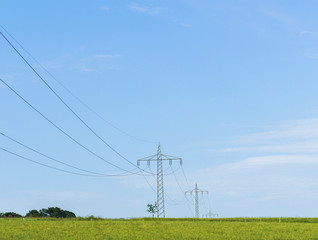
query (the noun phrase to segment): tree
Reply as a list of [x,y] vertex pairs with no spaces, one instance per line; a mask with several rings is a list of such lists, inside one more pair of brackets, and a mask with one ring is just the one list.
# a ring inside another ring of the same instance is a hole
[[50,207],[46,209],[41,209],[39,212],[42,217],[46,217],[61,218],[74,218],[77,216],[74,213],[69,211],[63,210],[57,207]]
[[41,213],[38,211],[34,209],[32,210],[30,210],[26,215],[26,217],[42,217]]
[[23,217],[21,215],[14,212],[5,212],[7,213],[3,213],[1,217],[14,218],[18,218]]
[[153,204],[147,204],[147,212],[151,213],[152,215],[153,218],[154,216],[154,214],[158,211],[158,207],[157,203]]

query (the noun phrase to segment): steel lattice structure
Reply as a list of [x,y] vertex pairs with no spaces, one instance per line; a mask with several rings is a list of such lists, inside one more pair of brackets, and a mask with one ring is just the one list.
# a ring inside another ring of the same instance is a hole
[[163,166],[163,162],[169,160],[169,164],[172,165],[172,161],[177,160],[179,160],[181,165],[182,163],[182,158],[179,158],[163,154],[161,148],[160,144],[159,142],[157,150],[157,154],[144,158],[137,160],[137,165],[140,166],[140,162],[145,161],[146,161],[148,166],[149,166],[151,161],[156,161],[157,163],[157,202],[156,200],[157,208],[157,217],[160,218],[160,217],[165,218],[165,206],[164,195],[165,197],[164,190],[164,181]]
[[185,192],[185,196],[188,193],[192,195],[193,192],[195,195],[195,217],[198,218],[200,217],[199,210],[199,198],[198,193],[200,193],[201,192],[203,196],[203,193],[207,193],[208,195],[208,191],[206,190],[202,190],[198,189],[197,184],[195,184],[195,189],[190,190]]

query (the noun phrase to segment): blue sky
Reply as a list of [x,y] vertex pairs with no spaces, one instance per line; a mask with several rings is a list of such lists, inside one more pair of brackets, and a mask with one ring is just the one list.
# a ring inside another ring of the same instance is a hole
[[[184,192],[198,183],[199,187],[209,191],[211,210],[223,217],[246,216],[317,216],[315,205],[317,200],[318,128],[317,68],[318,52],[317,1],[210,1],[204,0],[146,1],[25,1],[21,2],[3,0],[1,4],[0,24],[52,74],[75,95],[121,131],[102,121],[77,101],[46,72],[1,28],[1,30],[60,96],[108,143],[130,161],[135,163],[137,159],[155,154],[159,140],[165,153],[183,158],[183,167],[189,186],[178,164],[174,163],[175,177],[172,173],[165,178],[166,203],[166,215],[172,217],[194,216],[193,198],[184,199]],[[40,166],[0,150],[0,166],[2,171],[0,211],[14,211],[25,214],[28,210],[56,206],[70,210],[81,216],[94,215],[105,217],[147,217],[146,204],[155,202],[156,196],[143,176],[93,178],[71,175]],[[96,158],[68,139],[37,114],[1,83],[0,88],[1,132],[52,157],[84,169],[110,174],[118,172],[115,168]],[[132,169],[130,165],[104,145],[73,116],[19,57],[2,37],[0,43],[0,77],[50,119],[82,143],[112,163],[126,169]],[[42,163],[69,170],[64,166],[48,160],[14,143],[4,136],[0,136],[0,147]],[[206,213],[209,209],[207,196],[201,199],[201,214]],[[155,180],[148,176],[147,181],[155,188]],[[167,174],[171,170],[167,164]]]

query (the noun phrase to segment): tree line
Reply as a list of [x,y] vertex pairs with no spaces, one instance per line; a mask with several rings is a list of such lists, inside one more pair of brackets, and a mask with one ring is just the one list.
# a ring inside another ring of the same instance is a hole
[[50,208],[45,208],[38,210],[34,210],[36,209],[31,210],[24,216],[14,212],[9,212],[1,213],[0,211],[0,217],[3,218],[13,218],[30,217],[39,218],[43,217],[60,218],[76,218],[76,216],[73,212],[61,209],[57,207],[48,207]]

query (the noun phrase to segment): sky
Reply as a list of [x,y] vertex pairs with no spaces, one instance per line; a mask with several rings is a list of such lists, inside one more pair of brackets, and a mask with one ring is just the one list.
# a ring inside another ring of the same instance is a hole
[[[4,38],[0,35],[0,78],[5,82],[0,82],[0,155],[1,183],[0,212],[14,211],[24,215],[30,210],[55,206],[71,211],[80,216],[92,215],[108,218],[123,218],[151,216],[147,211],[147,204],[156,202],[156,178],[145,173],[122,176],[89,177],[59,171],[45,166],[83,174],[84,172],[53,161],[18,144],[14,140],[66,164],[89,171],[108,175],[121,174],[123,170],[136,173],[134,169],[137,160],[155,154],[160,141],[163,153],[182,158],[184,164],[164,162],[165,205],[167,217],[194,217],[194,197],[184,193],[197,185],[201,189],[210,193],[200,195],[200,216],[210,211],[220,217],[317,217],[318,183],[318,99],[316,92],[318,85],[318,50],[317,1],[186,0],[162,1],[147,0],[131,1],[98,0],[86,1],[15,1],[1,0],[0,30],[30,64],[44,81],[39,78],[14,50]],[[48,86],[99,136],[94,135],[54,94]],[[139,166],[147,172],[156,172],[156,163],[152,162],[149,168],[145,162]],[[66,133],[68,137],[49,122],[43,115]],[[32,109],[21,97],[38,110]]]

